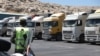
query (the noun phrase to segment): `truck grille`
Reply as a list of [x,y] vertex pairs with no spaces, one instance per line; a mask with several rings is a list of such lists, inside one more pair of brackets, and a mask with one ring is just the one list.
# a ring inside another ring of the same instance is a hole
[[43,29],[44,33],[42,34],[49,34],[49,30],[47,29]]
[[67,35],[69,34],[63,36],[65,37],[63,38],[67,39],[71,39],[71,35]]
[[72,32],[73,31],[63,31],[63,35],[65,39],[71,39],[71,38],[72,34],[71,36]]
[[90,35],[95,35],[96,34],[95,31],[87,31],[87,34]]
[[95,39],[96,41],[97,37],[98,36],[86,36],[87,41],[88,40],[91,39]]
[[72,31],[63,31],[63,34],[72,34]]

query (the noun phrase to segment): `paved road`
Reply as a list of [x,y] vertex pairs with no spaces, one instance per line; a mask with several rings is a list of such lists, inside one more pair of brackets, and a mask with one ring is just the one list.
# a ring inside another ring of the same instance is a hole
[[[33,49],[35,54],[37,55],[35,56],[100,56],[100,45],[91,45],[87,43],[80,44],[78,43],[67,43],[62,41],[58,42],[54,41],[50,41],[38,40],[34,40],[34,42],[32,44],[32,49]],[[10,51],[9,52],[10,54],[13,53],[14,49],[14,45],[12,43],[12,47]],[[9,40],[9,38],[5,39],[8,40]]]

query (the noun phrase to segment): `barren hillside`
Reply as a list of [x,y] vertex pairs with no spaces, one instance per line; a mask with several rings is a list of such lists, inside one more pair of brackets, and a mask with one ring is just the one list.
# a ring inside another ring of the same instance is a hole
[[79,6],[81,7],[77,6],[64,6],[56,4],[53,4],[40,2],[40,0],[0,0],[0,11],[12,12],[25,13],[53,13],[62,11],[68,13],[70,13],[80,11],[88,11],[88,10],[100,8],[100,6],[96,7],[90,6],[92,7],[86,6]]

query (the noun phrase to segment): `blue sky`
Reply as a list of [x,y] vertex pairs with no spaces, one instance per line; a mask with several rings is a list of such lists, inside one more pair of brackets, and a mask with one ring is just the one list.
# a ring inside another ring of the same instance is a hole
[[100,6],[100,0],[39,0],[42,2],[50,3],[54,3],[63,5],[76,6]]

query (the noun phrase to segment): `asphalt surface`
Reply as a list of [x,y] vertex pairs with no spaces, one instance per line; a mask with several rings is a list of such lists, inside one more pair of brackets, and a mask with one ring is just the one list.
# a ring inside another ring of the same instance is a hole
[[[34,40],[32,44],[31,43],[31,48],[32,48],[36,56],[100,56],[100,45],[93,45],[86,43],[80,43],[82,44],[78,43],[67,43],[63,41],[50,41],[38,40]],[[11,54],[14,52],[14,44],[12,44],[12,46],[8,53]],[[9,38],[2,38],[4,39],[9,41]]]

